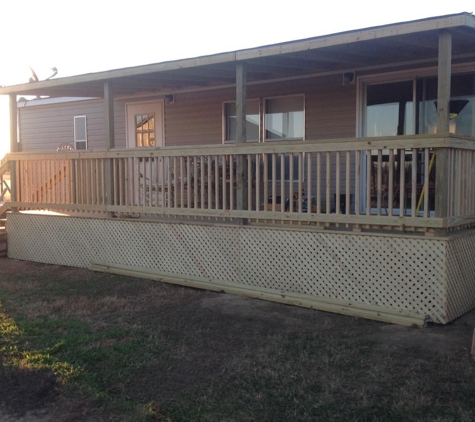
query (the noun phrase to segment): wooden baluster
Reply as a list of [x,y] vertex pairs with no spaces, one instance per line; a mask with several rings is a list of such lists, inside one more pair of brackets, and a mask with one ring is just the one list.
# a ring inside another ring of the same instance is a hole
[[[276,154],[271,152],[271,155],[267,154],[263,154],[263,184],[264,194],[263,192],[264,200],[264,211],[268,211],[269,207],[269,171],[268,162],[270,157],[272,161],[272,173],[270,182],[271,184],[271,190],[272,200],[271,210],[275,213],[276,193],[276,179],[275,172]],[[275,224],[275,219],[271,221]]]
[[235,195],[234,184],[234,158],[231,154],[230,159],[230,188],[229,192],[230,200],[230,210],[234,210],[234,199]]
[[331,153],[327,151],[326,156],[326,213],[330,215],[331,209]]
[[361,156],[362,152],[358,150],[356,151],[355,152],[355,215],[360,215],[361,205],[360,206],[361,190]]
[[222,209],[225,210],[227,209],[227,173],[226,169],[227,165],[226,161],[231,157],[229,156],[224,155],[222,158],[222,181],[223,179],[222,188]]
[[335,197],[336,202],[335,206],[335,210],[336,214],[340,214],[341,209],[340,202],[340,195],[341,173],[341,154],[338,150],[336,153],[336,176]]
[[401,147],[400,154],[400,186],[399,209],[399,216],[404,216],[405,214],[405,198],[406,194],[405,183],[405,149]]
[[[350,215],[350,209],[351,205],[350,201],[351,197],[350,173],[351,163],[351,155],[349,151],[347,151],[346,154],[346,174],[345,172],[346,177],[345,188],[346,186],[345,197],[346,201],[345,205],[346,215]],[[349,225],[346,226],[349,227]]]
[[204,161],[204,156],[200,156],[200,182],[199,186],[200,192],[200,208],[204,210],[205,194],[205,179],[204,166],[205,168]]
[[[272,164],[272,186],[271,190],[272,194],[272,212],[276,212],[277,196],[277,155],[274,151],[271,156]],[[266,210],[269,203],[269,195],[266,196],[265,185],[264,183],[264,202],[266,205]],[[264,153],[264,164],[268,159],[268,155]],[[284,207],[283,206],[282,197],[280,199],[280,208]],[[264,166],[264,175],[266,171]],[[277,221],[273,220],[271,221],[274,223]]]
[[389,153],[389,163],[388,186],[388,193],[387,198],[388,212],[388,216],[393,216],[393,204],[394,186],[393,188],[394,180],[394,150],[390,148]]
[[316,214],[320,214],[322,210],[321,207],[322,203],[321,198],[322,200],[322,174],[321,157],[321,153],[317,151],[316,162],[316,171],[317,175],[316,186]]
[[192,189],[191,178],[191,157],[187,155],[186,160],[186,174],[187,204],[187,208],[191,208],[191,193]]
[[424,203],[424,216],[426,219],[429,215],[429,160],[429,148],[424,148]]
[[294,203],[293,199],[294,193],[294,163],[293,161],[294,157],[293,153],[289,153],[288,155],[289,161],[289,212],[294,212]]
[[173,206],[174,196],[173,198],[172,178],[172,168],[171,157],[166,157],[167,163],[167,188],[168,196],[167,207],[170,208]]
[[248,205],[247,207],[248,211],[252,211],[252,158],[251,154],[247,154],[247,193],[248,197],[247,199]]
[[[281,184],[281,213],[283,213],[286,211],[286,207],[285,186],[285,154],[281,152],[280,157],[280,168],[281,176],[280,180]],[[281,220],[281,224],[283,224],[285,220]]]
[[417,190],[417,149],[413,148],[412,151],[412,160],[411,164],[412,168],[411,185],[411,216],[416,218]]
[[180,178],[179,176],[180,184],[180,208],[185,208],[184,205],[185,199],[185,167],[184,158],[182,155],[180,158]]
[[372,185],[371,174],[371,165],[372,167],[371,158],[371,150],[367,150],[366,153],[366,215],[370,215],[371,213],[371,189]]
[[[304,173],[303,168],[303,153],[299,152],[298,155],[298,195],[297,199],[298,203],[298,212],[302,214],[302,207],[303,185],[303,177]],[[300,226],[300,222],[299,220],[299,224]]]
[[312,212],[312,152],[311,154],[310,152],[306,154],[307,158],[307,208],[307,212],[310,213]]
[[378,148],[377,157],[377,216],[381,215],[382,199],[382,150]]
[[214,202],[214,209],[219,209],[219,195],[220,191],[219,186],[219,172],[220,168],[219,163],[219,156],[217,155],[215,156],[214,157],[214,173],[215,177],[214,186],[214,197],[215,195]]
[[255,186],[256,186],[255,191],[255,205],[254,209],[257,211],[261,211],[260,201],[261,203],[260,195],[261,197],[261,185],[260,187],[261,182],[260,161],[260,155],[256,153],[255,158],[255,171],[256,175]]
[[194,176],[193,174],[194,180],[193,179],[194,184],[194,190],[193,188],[194,196],[194,209],[198,208],[198,157],[194,155],[193,160],[193,170]]

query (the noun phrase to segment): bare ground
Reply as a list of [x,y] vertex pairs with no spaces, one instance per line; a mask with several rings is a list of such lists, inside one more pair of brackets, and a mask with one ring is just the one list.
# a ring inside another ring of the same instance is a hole
[[[79,269],[0,259],[0,292],[3,298],[5,314],[25,324],[71,318],[90,327],[94,335],[83,344],[78,342],[82,354],[65,354],[87,375],[63,382],[53,370],[37,369],[28,366],[11,368],[11,353],[0,354],[0,421],[8,422],[173,420],[234,421],[268,420],[325,421],[475,421],[475,365],[470,358],[470,347],[475,324],[475,310],[446,326],[434,325],[424,329],[415,329],[240,297],[190,289],[153,282],[96,273]],[[68,328],[62,327],[65,345],[75,343],[68,336]],[[86,371],[101,373],[99,381]],[[124,409],[113,409],[120,400]],[[111,336],[110,329],[123,331]],[[127,374],[121,374],[121,368],[127,368]],[[90,360],[79,360],[86,354]]]

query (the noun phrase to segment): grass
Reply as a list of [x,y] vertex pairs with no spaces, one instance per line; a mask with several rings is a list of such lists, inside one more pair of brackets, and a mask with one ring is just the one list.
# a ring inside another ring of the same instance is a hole
[[475,365],[470,358],[469,348],[475,320],[475,312],[448,326],[418,330],[249,299],[76,269],[1,259],[0,264],[0,380],[0,407],[14,416],[47,408],[52,420],[71,421],[377,421],[475,421]]

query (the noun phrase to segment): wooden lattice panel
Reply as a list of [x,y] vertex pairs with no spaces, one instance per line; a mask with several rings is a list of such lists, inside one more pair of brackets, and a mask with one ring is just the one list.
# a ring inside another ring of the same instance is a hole
[[475,233],[463,236],[455,236],[448,244],[447,260],[448,290],[447,318],[450,320],[462,315],[475,307]]
[[[12,258],[79,267],[89,267],[92,261],[150,269],[163,273],[205,280],[218,284],[222,282],[267,291],[304,295],[309,298],[347,305],[355,305],[430,317],[432,321],[445,323],[465,310],[475,307],[474,291],[465,283],[462,289],[455,288],[458,276],[456,260],[462,250],[467,257],[464,270],[475,274],[475,270],[467,254],[475,250],[475,236],[452,241],[418,237],[403,237],[357,234],[347,234],[247,226],[150,222],[126,220],[77,218],[20,214],[11,214],[9,218],[9,256]],[[452,300],[447,300],[447,259],[454,260],[450,268],[450,288],[458,293]],[[451,303],[451,312],[447,313],[447,303]]]

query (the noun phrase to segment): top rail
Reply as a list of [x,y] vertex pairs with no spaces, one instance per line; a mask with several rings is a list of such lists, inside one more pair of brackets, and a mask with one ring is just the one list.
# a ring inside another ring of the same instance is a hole
[[352,151],[374,149],[422,148],[426,147],[437,148],[453,148],[475,150],[475,139],[456,136],[452,134],[436,135],[400,136],[376,138],[350,138],[326,140],[284,141],[250,142],[232,145],[228,144],[223,145],[183,146],[167,146],[160,148],[123,149],[118,148],[108,151],[104,150],[70,151],[63,151],[19,152],[7,154],[7,160],[32,160],[53,158],[57,159],[66,158],[70,159],[95,158],[141,157],[145,156],[154,157],[163,157],[168,156],[175,157],[191,155],[198,156],[229,154],[283,153]]

